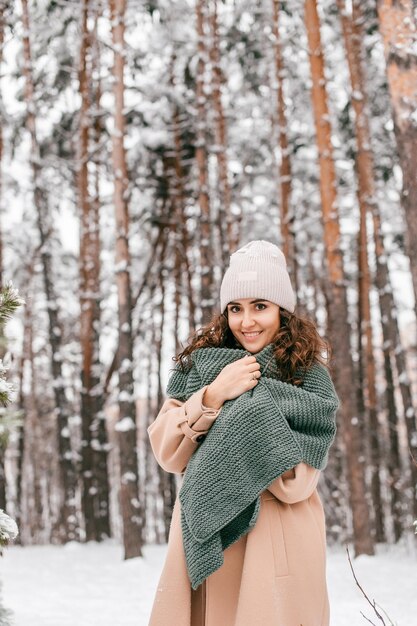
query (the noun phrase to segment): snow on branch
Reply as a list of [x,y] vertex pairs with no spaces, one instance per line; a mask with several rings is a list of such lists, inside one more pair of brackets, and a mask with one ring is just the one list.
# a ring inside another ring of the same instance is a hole
[[2,555],[2,548],[8,545],[11,540],[15,539],[18,534],[18,528],[16,522],[10,517],[0,508],[0,555]]
[[[19,297],[17,289],[13,287],[12,282],[10,282],[0,290],[0,325],[3,325],[25,301]],[[2,548],[17,536],[18,532],[18,528],[16,522],[11,518],[0,508],[0,556],[2,553]],[[4,408],[11,400],[13,389],[12,385],[6,381],[5,375],[7,370],[0,358],[0,403]],[[5,417],[0,414],[0,427],[4,427]]]
[[18,291],[13,285],[10,280],[7,285],[1,289],[0,294],[0,324],[2,324],[8,320],[12,316],[19,306],[21,306],[25,301],[19,296]]

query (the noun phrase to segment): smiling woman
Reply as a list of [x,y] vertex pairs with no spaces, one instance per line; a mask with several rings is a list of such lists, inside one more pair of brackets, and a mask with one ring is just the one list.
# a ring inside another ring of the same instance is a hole
[[335,415],[338,399],[326,366],[330,346],[320,337],[312,322],[295,314],[295,300],[283,252],[267,241],[252,241],[232,255],[220,289],[220,313],[191,337],[189,345],[175,358],[176,367],[167,387],[168,397],[148,431],[153,451],[159,464],[168,472],[185,474],[174,506],[166,560],[155,598],[149,626],[223,626],[284,625],[329,626],[329,608],[325,570],[326,552],[324,511],[316,487],[335,434]]
[[226,272],[221,285],[220,296],[221,313],[214,316],[212,320],[197,331],[189,340],[188,346],[179,354],[173,358],[181,367],[186,368],[190,366],[194,350],[204,347],[242,348],[253,355],[269,343],[273,344],[275,357],[281,380],[297,385],[302,383],[301,371],[305,371],[315,363],[327,365],[331,357],[331,347],[325,339],[320,336],[314,323],[309,319],[295,313],[295,298],[286,268],[285,258],[280,249],[268,242],[255,240],[232,255],[230,266]]

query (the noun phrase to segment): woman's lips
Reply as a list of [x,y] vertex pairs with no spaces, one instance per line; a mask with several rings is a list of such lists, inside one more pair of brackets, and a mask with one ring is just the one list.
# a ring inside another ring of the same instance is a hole
[[256,340],[260,335],[263,331],[257,331],[255,335],[254,333],[245,334],[243,331],[242,334],[246,340],[251,341]]

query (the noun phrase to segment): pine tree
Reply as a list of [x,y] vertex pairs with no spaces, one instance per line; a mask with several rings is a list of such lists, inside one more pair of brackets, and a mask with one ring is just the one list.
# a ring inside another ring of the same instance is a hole
[[[10,282],[5,286],[0,289],[0,326],[3,326],[6,322],[24,302],[19,296],[18,292]],[[15,521],[11,518],[0,507],[0,556],[4,546],[8,545],[11,540],[15,539],[18,533],[18,529]],[[6,373],[7,369],[4,366],[2,361],[0,361],[0,405],[5,408],[11,401],[11,397],[13,392],[13,388],[11,384],[6,381]],[[0,424],[2,432],[2,438],[7,437],[8,423],[7,425],[8,417],[3,411],[0,415]]]
[[297,260],[295,246],[295,239],[293,230],[294,224],[294,209],[290,207],[291,197],[291,183],[292,177],[290,155],[290,149],[287,134],[287,121],[284,94],[284,68],[279,30],[279,0],[272,0],[272,7],[273,11],[272,22],[273,43],[275,67],[274,79],[276,83],[277,105],[277,120],[279,136],[280,156],[279,178],[280,196],[280,221],[282,249],[286,259],[288,268],[295,293],[298,293]]
[[127,173],[124,143],[124,48],[125,14],[126,4],[125,0],[109,0],[114,58],[114,113],[113,149],[114,191],[114,202],[116,225],[116,280],[118,292],[118,317],[119,325],[118,358],[119,393],[119,419],[117,430],[119,438],[121,479],[120,492],[120,504],[123,523],[123,539],[126,559],[142,555],[142,536],[143,512],[139,498],[136,422],[136,412],[134,396],[133,369],[132,306],[131,283],[131,269],[129,247],[129,216],[126,198],[127,186]]
[[355,395],[345,381],[355,381],[350,342],[350,331],[346,314],[348,308],[342,255],[340,249],[340,230],[337,211],[337,198],[336,181],[331,142],[331,131],[327,99],[319,20],[315,0],[305,0],[305,22],[308,36],[312,83],[312,101],[314,111],[320,172],[320,191],[322,203],[324,236],[329,286],[327,295],[328,332],[335,358],[334,373],[337,389],[341,399],[342,434],[345,447],[348,480],[350,491],[350,502],[353,519],[355,554],[373,554],[373,547],[368,506],[365,495],[364,463],[361,456],[359,421],[363,416],[359,415]]
[[33,199],[36,211],[43,271],[44,287],[47,304],[49,327],[49,339],[51,351],[51,370],[54,382],[54,393],[58,427],[58,443],[61,477],[64,501],[60,513],[60,518],[57,522],[57,534],[61,541],[79,538],[79,526],[76,508],[77,479],[73,453],[70,440],[68,420],[71,414],[71,410],[64,385],[62,373],[62,330],[52,274],[52,262],[49,239],[52,228],[47,195],[41,184],[41,156],[37,133],[36,104],[32,71],[32,59],[30,38],[31,34],[28,4],[27,0],[22,0],[23,45],[24,57],[25,97],[27,112],[26,123],[31,139],[31,163],[33,187]]
[[338,4],[342,19],[342,25],[351,82],[352,94],[351,101],[355,116],[355,130],[357,146],[356,159],[356,168],[358,183],[357,191],[360,214],[360,220],[358,238],[358,333],[359,377],[366,380],[367,397],[362,396],[364,387],[360,385],[358,389],[361,404],[368,414],[369,426],[363,430],[369,434],[370,474],[371,492],[373,504],[375,538],[377,542],[384,542],[385,532],[383,521],[382,500],[380,477],[381,454],[380,429],[377,417],[376,378],[370,300],[371,281],[368,258],[368,241],[367,214],[371,214],[375,198],[371,141],[366,113],[366,97],[361,64],[360,35],[357,25],[360,19],[354,2],[351,19],[347,14],[343,2],[339,0]]
[[222,86],[225,81],[222,73],[218,17],[218,0],[211,0],[208,7],[210,28],[210,47],[209,54],[211,65],[211,94],[214,123],[215,149],[217,164],[217,176],[219,184],[219,192],[217,218],[217,222],[221,251],[223,272],[227,269],[230,253],[238,247],[238,231],[234,226],[231,211],[231,191],[229,182],[227,152],[227,133],[226,122],[222,98]]
[[208,54],[206,42],[207,12],[207,0],[196,0],[196,25],[198,41],[198,60],[195,81],[195,92],[197,114],[195,155],[198,172],[198,195],[200,210],[200,240],[201,286],[201,305],[202,323],[208,322],[213,312],[213,274],[211,267],[213,260],[212,253],[213,247],[208,172],[207,141],[207,101],[205,85],[206,79],[206,67],[208,59]]
[[417,248],[415,244],[417,237],[417,220],[415,208],[417,204],[417,178],[415,174],[415,156],[417,152],[417,127],[414,117],[417,106],[417,67],[414,50],[416,34],[415,7],[412,0],[404,0],[400,2],[392,0],[378,0],[377,4],[380,30],[384,44],[385,52],[387,76],[391,99],[394,123],[394,128],[402,172],[402,203],[404,210],[407,227],[405,231],[406,250],[410,260],[410,268],[413,281],[415,301],[415,311],[417,316]]
[[[88,29],[88,19],[93,17],[89,0],[84,0],[82,8],[82,31],[80,52],[79,83],[81,106],[79,118],[78,191],[81,227],[80,254],[80,275],[81,345],[83,353],[81,400],[82,438],[82,503],[85,522],[86,540],[99,540],[110,534],[108,485],[106,455],[106,440],[100,440],[100,430],[105,436],[105,428],[99,426],[104,418],[104,395],[100,386],[99,336],[100,316],[100,247],[99,198],[93,196],[90,190],[92,177],[89,168],[89,157],[93,140],[90,128],[95,126],[91,123],[92,97],[93,39],[96,34]],[[100,474],[101,466],[104,471],[102,479]],[[101,465],[99,455],[104,457]]]

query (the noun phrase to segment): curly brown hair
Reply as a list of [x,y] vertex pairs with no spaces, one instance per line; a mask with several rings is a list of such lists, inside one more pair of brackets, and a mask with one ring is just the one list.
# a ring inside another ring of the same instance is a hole
[[[316,362],[328,367],[331,357],[331,347],[327,340],[320,336],[313,321],[308,318],[290,312],[280,307],[280,327],[272,340],[275,345],[274,353],[281,380],[294,385],[300,385],[303,379],[300,375],[300,370],[306,371]],[[190,355],[198,348],[211,347],[243,348],[229,328],[227,310],[223,313],[215,315],[209,322],[197,330],[189,339],[189,343],[183,351],[172,359],[179,364],[182,369],[188,369],[191,365]]]

